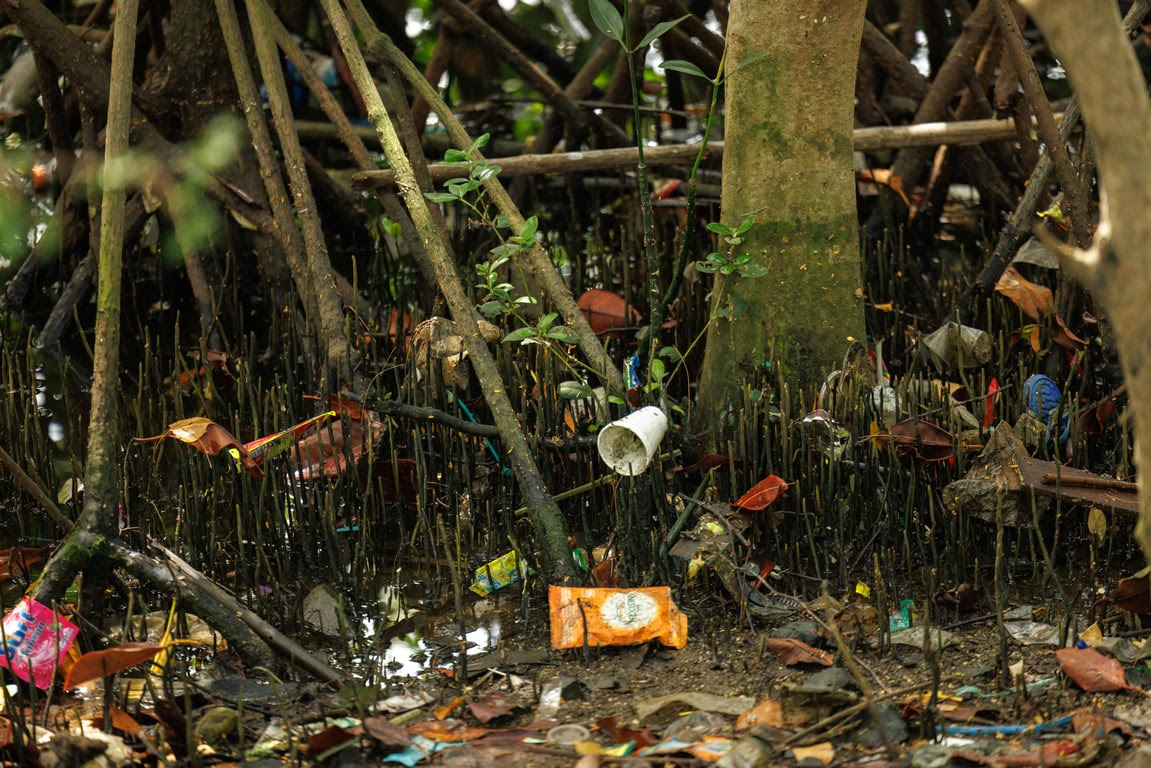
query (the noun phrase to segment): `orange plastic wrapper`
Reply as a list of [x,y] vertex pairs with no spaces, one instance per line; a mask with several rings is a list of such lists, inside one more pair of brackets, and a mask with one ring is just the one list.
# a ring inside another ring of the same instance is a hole
[[557,650],[590,646],[619,646],[640,644],[655,639],[670,647],[682,648],[687,642],[687,619],[672,602],[669,587],[633,588],[578,588],[550,586],[549,595],[552,646]]

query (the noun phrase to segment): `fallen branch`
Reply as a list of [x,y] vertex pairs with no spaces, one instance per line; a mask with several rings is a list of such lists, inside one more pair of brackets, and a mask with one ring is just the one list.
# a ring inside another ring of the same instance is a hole
[[[853,133],[853,147],[860,152],[909,147],[929,147],[943,145],[972,145],[986,142],[1014,140],[1017,134],[1016,125],[1010,119],[985,119],[968,121],[932,122],[901,126],[884,126],[855,129]],[[498,159],[502,177],[570,173],[627,168],[636,164],[638,157],[636,148],[611,149],[551,154],[528,154]],[[686,144],[645,148],[645,159],[648,165],[669,165],[691,162],[699,151],[699,144]],[[390,186],[396,182],[392,170],[358,172],[352,176],[352,189],[361,190]],[[441,181],[467,174],[457,165],[435,164],[428,167],[434,181]],[[713,142],[708,145],[708,154],[718,158],[723,152],[723,142]]]
[[1116,490],[1128,492],[1138,492],[1138,483],[1102,477],[1074,477],[1065,475],[1061,473],[1045,473],[1042,477],[1042,483],[1048,485],[1074,486]]
[[24,471],[16,461],[0,446],[0,465],[7,469],[20,486],[26,491],[48,515],[62,532],[66,534],[73,528],[73,521],[61,511],[38,483]]
[[[179,586],[182,595],[186,595],[190,589],[194,592],[205,596],[211,601],[209,605],[222,607],[254,633],[258,639],[278,654],[314,677],[337,688],[346,681],[343,675],[290,638],[281,633],[249,609],[245,607],[234,597],[191,566],[172,551],[152,540],[151,547],[163,555],[166,563],[175,573],[174,581]],[[144,556],[128,550],[139,558]]]

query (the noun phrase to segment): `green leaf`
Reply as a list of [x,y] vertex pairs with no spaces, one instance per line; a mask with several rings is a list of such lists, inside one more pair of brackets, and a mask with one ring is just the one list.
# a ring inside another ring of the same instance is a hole
[[454,164],[469,164],[471,159],[467,152],[457,149],[451,148],[446,151],[444,157],[444,162]]
[[538,229],[538,217],[534,215],[525,221],[519,236],[520,241],[526,243],[530,242],[534,243],[535,236]]
[[526,326],[514,330],[505,335],[502,341],[506,343],[522,342],[528,339],[534,338],[537,332],[535,327]]
[[574,329],[562,325],[551,329],[544,335],[548,338],[556,340],[568,344],[579,344],[581,337]]
[[485,146],[486,146],[490,138],[490,133],[485,133],[475,139],[469,148],[467,154],[469,158],[474,153]]
[[657,385],[661,383],[666,371],[665,365],[662,359],[657,357],[649,360],[649,367],[650,377],[653,383]]
[[382,232],[394,238],[398,238],[402,233],[402,229],[401,225],[385,216],[381,216],[378,221],[378,224]]
[[689,15],[684,15],[677,19],[662,22],[653,27],[641,40],[636,49],[641,49],[649,45],[649,44],[669,31],[689,17]]
[[478,167],[473,173],[473,178],[481,182],[486,181],[499,175],[502,169],[500,165],[489,165],[485,164],[481,167]]
[[754,217],[749,215],[741,223],[735,230],[735,234],[740,235],[749,231],[754,224]]
[[594,392],[590,386],[583,382],[567,380],[559,383],[558,388],[558,393],[561,398],[572,400],[579,399],[594,397]]
[[593,22],[603,35],[623,45],[623,20],[618,10],[611,4],[610,0],[589,0],[589,10]]
[[456,196],[448,193],[440,192],[430,192],[425,193],[425,197],[432,202],[440,204],[454,202],[458,200]]
[[663,69],[669,71],[675,71],[702,78],[706,80],[712,80],[699,67],[690,61],[682,60],[665,60],[662,64],[658,65]]
[[498,301],[493,300],[482,303],[479,308],[480,313],[486,318],[490,320],[495,318],[504,313],[504,305]]
[[480,183],[471,179],[466,180],[455,180],[447,183],[446,187],[448,192],[461,199],[471,192],[476,190]]
[[543,333],[547,332],[558,317],[558,313],[552,312],[544,315],[538,320],[537,325],[538,330]]
[[730,227],[719,222],[709,222],[706,226],[707,230],[713,233],[721,235],[731,235],[735,233],[735,230]]
[[721,265],[711,261],[696,260],[695,265],[696,271],[706,274],[712,274],[718,271]]
[[767,52],[765,51],[759,51],[749,55],[742,60],[733,68],[726,73],[725,78],[730,77],[743,68],[766,56]]
[[660,358],[663,358],[671,362],[677,362],[682,359],[682,356],[678,349],[672,346],[664,346],[657,353]]

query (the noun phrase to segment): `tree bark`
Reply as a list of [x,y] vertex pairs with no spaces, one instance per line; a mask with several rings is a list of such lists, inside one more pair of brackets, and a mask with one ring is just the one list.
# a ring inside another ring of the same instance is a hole
[[399,189],[435,269],[439,285],[457,324],[496,425],[500,431],[507,459],[515,473],[542,550],[542,569],[551,579],[562,582],[574,579],[576,573],[571,557],[566,525],[557,504],[547,491],[509,399],[498,369],[477,324],[475,312],[444,243],[442,233],[437,229],[398,136],[376,88],[368,87],[372,82],[365,61],[356,41],[349,21],[335,0],[322,0],[322,5],[367,105],[369,119],[379,134],[388,162],[397,173]]
[[709,330],[699,396],[698,425],[712,429],[765,361],[781,362],[788,382],[811,388],[843,354],[851,338],[863,340],[863,315],[859,297],[860,267],[852,160],[854,78],[866,2],[760,2],[736,0],[732,3],[728,42],[730,66],[735,67],[754,53],[766,54],[729,76],[722,198],[723,223],[734,228],[749,215],[756,221],[739,248],[768,270],[766,277],[718,276],[714,287],[713,312],[726,310],[729,316],[716,318]]
[[1151,172],[1151,99],[1130,42],[1121,27],[1116,4],[1107,0],[1024,0],[1023,5],[1035,18],[1060,59],[1079,98],[1085,123],[1097,157],[1100,189],[1100,221],[1090,249],[1063,250],[1065,266],[1098,297],[1113,324],[1135,427],[1134,458],[1139,469],[1140,513],[1134,532],[1146,555],[1151,560],[1151,496],[1146,473],[1151,464],[1151,416],[1151,335],[1146,334],[1146,308],[1151,299],[1151,217],[1147,217],[1151,196],[1146,180]]
[[120,5],[115,23],[106,130],[101,209],[94,360],[85,478],[85,495],[79,521],[46,565],[43,576],[34,590],[35,600],[48,605],[60,599],[80,569],[92,565],[92,554],[84,542],[84,536],[106,537],[116,535],[115,522],[119,499],[117,481],[119,442],[118,420],[121,274],[126,193],[119,185],[111,183],[115,173],[110,171],[127,156],[132,108],[132,65],[134,57],[138,0],[127,0]]

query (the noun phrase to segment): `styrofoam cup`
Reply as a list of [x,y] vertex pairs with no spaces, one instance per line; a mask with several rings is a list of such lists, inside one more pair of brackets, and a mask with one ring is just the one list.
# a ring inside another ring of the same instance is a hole
[[602,460],[617,473],[630,476],[642,474],[651,462],[667,429],[667,417],[659,407],[649,406],[638,410],[619,420],[612,422],[601,429],[597,439],[597,446]]

